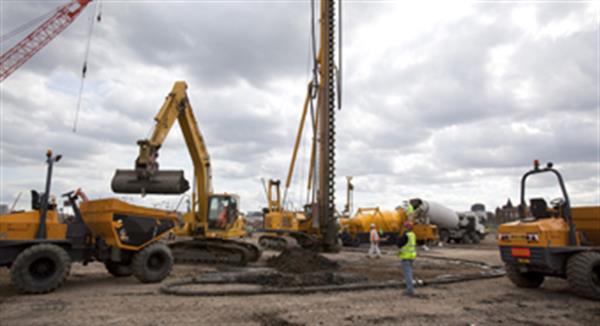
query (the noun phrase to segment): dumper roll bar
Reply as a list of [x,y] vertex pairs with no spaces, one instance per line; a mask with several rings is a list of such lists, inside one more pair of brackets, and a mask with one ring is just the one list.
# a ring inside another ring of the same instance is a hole
[[521,182],[521,203],[519,206],[519,217],[521,220],[525,218],[525,208],[527,207],[525,199],[526,179],[531,175],[551,172],[556,176],[565,201],[562,205],[562,214],[569,226],[569,245],[576,246],[576,233],[575,226],[572,219],[570,200],[561,174],[557,170],[553,168],[553,162],[548,162],[545,168],[540,168],[538,160],[534,160],[534,168],[523,175]]
[[47,228],[46,223],[49,203],[51,184],[52,177],[53,165],[61,159],[62,155],[55,155],[54,157],[52,150],[48,150],[46,154],[47,172],[46,176],[45,191],[41,199],[41,203],[39,219],[39,226],[36,235],[36,239],[47,239]]

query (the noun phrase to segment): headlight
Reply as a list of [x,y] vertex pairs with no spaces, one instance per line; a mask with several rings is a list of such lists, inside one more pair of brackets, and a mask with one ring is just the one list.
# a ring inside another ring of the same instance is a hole
[[528,242],[539,242],[539,234],[537,233],[527,233],[527,235],[526,237]]
[[499,233],[498,236],[498,240],[505,241],[510,241],[511,236],[510,235],[510,234],[503,233]]

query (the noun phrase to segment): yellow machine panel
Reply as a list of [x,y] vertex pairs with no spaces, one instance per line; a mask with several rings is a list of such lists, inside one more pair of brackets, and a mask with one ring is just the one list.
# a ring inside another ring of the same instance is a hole
[[584,238],[596,246],[600,246],[600,206],[591,207],[590,205],[586,207],[572,207],[571,210],[573,221],[575,225],[578,232],[582,233]]
[[[36,238],[36,234],[38,230],[39,224],[40,214],[39,210],[34,210],[25,212],[15,213],[0,216],[0,240],[31,240]],[[58,214],[54,209],[47,212],[46,226],[47,228],[47,238],[50,240],[64,240],[67,228],[65,224],[58,223]]]
[[438,240],[438,234],[437,227],[436,225],[428,224],[415,224],[413,227],[413,232],[414,232],[417,239],[417,241],[423,242],[436,241]]
[[[394,236],[398,236],[404,231],[403,224],[408,218],[406,213],[402,208],[394,211],[384,211],[377,207],[374,208],[359,208],[355,216],[351,218],[344,218],[340,219],[340,223],[342,234],[342,241],[347,245],[357,245],[359,240],[362,242],[368,242],[368,235],[371,224],[374,224],[377,230],[385,235],[390,237],[390,241],[394,242]],[[413,229],[418,241],[422,243],[432,241],[437,241],[438,237],[437,232],[437,226],[428,224],[416,224]]]
[[273,211],[265,214],[264,219],[264,229],[275,229],[283,231],[301,231],[300,222],[306,219],[304,214],[299,212],[285,211]]
[[498,227],[498,246],[532,246],[563,247],[568,245],[568,226],[564,219],[560,218],[548,218],[530,222],[518,221],[503,224]]

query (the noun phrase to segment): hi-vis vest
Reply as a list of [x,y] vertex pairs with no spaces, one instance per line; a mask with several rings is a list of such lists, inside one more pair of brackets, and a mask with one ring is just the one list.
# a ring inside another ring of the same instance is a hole
[[407,206],[406,212],[407,216],[413,213],[414,209],[414,207],[409,203]]
[[416,250],[416,238],[415,234],[411,231],[410,231],[406,233],[408,239],[406,244],[402,247],[401,248],[398,255],[400,259],[405,260],[413,260],[415,259],[417,255]]

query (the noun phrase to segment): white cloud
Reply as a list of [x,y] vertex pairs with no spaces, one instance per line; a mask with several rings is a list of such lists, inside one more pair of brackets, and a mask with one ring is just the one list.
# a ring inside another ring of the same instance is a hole
[[[533,159],[553,160],[564,173],[575,204],[600,204],[598,155],[597,50],[597,4],[491,4],[447,1],[403,2],[347,2],[344,6],[344,108],[337,113],[337,204],[343,206],[345,175],[355,175],[356,206],[380,206],[392,208],[406,198],[417,196],[432,199],[462,211],[475,202],[483,202],[491,208],[504,203],[509,196],[516,202],[519,178]],[[106,2],[102,22],[95,27],[78,133],[71,132],[88,21],[89,11],[2,84],[1,159],[1,202],[9,202],[18,191],[43,187],[43,155],[48,146],[65,155],[56,168],[56,193],[82,186],[93,196],[110,196],[110,179],[115,168],[131,168],[137,152],[135,140],[145,137],[164,98],[176,80],[187,80],[191,102],[212,159],[215,191],[240,193],[244,209],[256,209],[265,203],[260,178],[285,178],[310,72],[309,61],[309,2],[255,3],[250,4],[198,2],[186,4]],[[1,18],[4,32],[55,7],[55,2],[5,2]],[[180,132],[174,129],[161,150],[161,167],[184,168],[189,179],[193,168]],[[289,197],[298,207],[305,196],[309,136],[305,136]],[[179,199],[126,197],[151,204]],[[550,191],[550,184],[541,183],[540,191]]]

